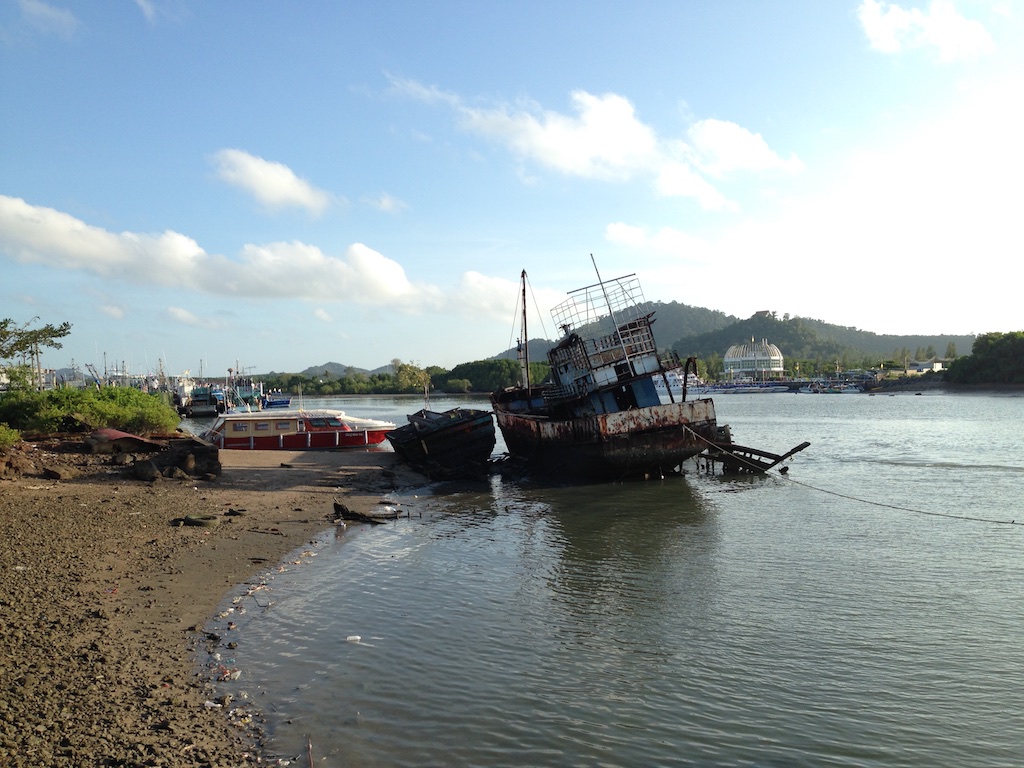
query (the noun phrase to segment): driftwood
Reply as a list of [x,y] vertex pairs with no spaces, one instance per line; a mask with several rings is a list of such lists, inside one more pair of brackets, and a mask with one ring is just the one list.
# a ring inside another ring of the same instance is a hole
[[393,507],[386,507],[366,513],[359,512],[351,509],[344,504],[335,500],[333,505],[336,515],[343,520],[354,522],[361,522],[371,524],[381,524],[389,520],[397,519],[403,514]]

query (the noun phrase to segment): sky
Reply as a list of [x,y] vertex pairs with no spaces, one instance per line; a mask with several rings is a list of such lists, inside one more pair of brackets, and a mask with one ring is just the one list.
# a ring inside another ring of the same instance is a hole
[[819,0],[475,2],[204,2],[200,0],[0,0],[0,316],[24,325],[72,324],[61,349],[43,349],[43,366],[122,367],[132,373],[293,372],[331,361],[373,370],[398,359],[425,367],[485,359],[515,345],[520,272],[528,272],[530,338],[557,336],[548,312],[572,290],[603,279],[636,273],[647,299],[705,307],[745,319],[761,309],[887,334],[972,334],[1021,330],[1024,83],[1024,6],[1009,0]]

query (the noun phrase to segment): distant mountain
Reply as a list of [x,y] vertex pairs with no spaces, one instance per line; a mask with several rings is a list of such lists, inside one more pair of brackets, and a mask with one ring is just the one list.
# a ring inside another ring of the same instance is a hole
[[[722,312],[673,302],[647,302],[644,309],[655,312],[655,335],[662,349],[671,347],[682,358],[693,356],[700,358],[723,357],[730,346],[764,338],[779,347],[785,357],[799,359],[860,358],[899,359],[905,349],[911,358],[920,350],[932,349],[937,357],[944,358],[950,344],[954,345],[958,355],[970,354],[975,337],[971,335],[947,335],[913,336],[884,335],[826,323],[820,320],[785,316],[782,320],[770,312],[759,312],[747,319],[740,319]],[[301,376],[320,377],[325,373],[340,379],[350,373],[372,374],[391,371],[390,364],[370,370],[329,362],[300,371]],[[555,341],[535,338],[528,341],[529,358],[534,362],[544,362]],[[487,359],[518,359],[517,349],[510,348]]]
[[[530,361],[535,362],[546,362],[547,358],[547,352],[554,346],[554,342],[547,340],[537,338],[528,340],[527,349]],[[487,358],[493,360],[502,359],[509,359],[518,360],[518,351],[515,347]]]
[[[648,302],[644,308],[655,313],[654,333],[662,348],[670,347],[681,357],[709,358],[714,355],[723,357],[730,346],[764,338],[779,347],[785,357],[802,359],[829,358],[860,358],[899,359],[904,350],[913,358],[919,350],[932,350],[937,357],[944,357],[951,343],[959,355],[970,354],[975,337],[970,335],[917,335],[913,336],[883,335],[848,327],[829,324],[820,320],[796,317],[780,319],[771,312],[759,312],[745,320],[717,311],[677,303]],[[541,339],[530,339],[529,353],[531,361],[543,361],[554,342]],[[489,359],[518,358],[515,348],[497,354]]]
[[804,359],[854,357],[875,357],[881,359],[899,359],[904,350],[913,358],[918,350],[931,350],[936,357],[944,357],[951,343],[959,355],[969,354],[975,337],[956,335],[914,336],[881,335],[848,327],[827,324],[823,321],[796,317],[781,320],[766,312],[760,312],[749,318],[712,332],[676,339],[671,348],[681,357],[695,356],[703,359],[714,355],[723,356],[730,346],[756,340],[766,339],[777,346],[785,357]]
[[341,378],[348,374],[352,374],[359,373],[369,375],[371,371],[334,362],[328,362],[321,365],[313,366],[309,367],[304,370],[299,372],[299,376],[314,377],[328,374],[334,377]]
[[[657,339],[667,345],[680,338],[711,332],[739,323],[739,319],[718,311],[690,306],[676,302],[665,303],[657,302],[646,302],[643,306],[644,311],[652,311],[656,313],[654,330]],[[531,361],[546,361],[547,352],[554,346],[554,341],[535,338],[528,342],[529,357]],[[489,359],[518,359],[517,349],[513,348],[494,355]]]
[[741,321],[739,317],[731,316],[719,311],[685,305],[678,302],[663,303],[659,302],[645,302],[645,310],[656,312],[654,329],[655,337],[663,344],[668,345],[679,339],[711,333],[727,328]]

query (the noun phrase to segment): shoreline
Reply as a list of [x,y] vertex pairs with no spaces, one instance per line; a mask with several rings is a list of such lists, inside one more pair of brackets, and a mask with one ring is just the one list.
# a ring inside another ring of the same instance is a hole
[[[388,492],[426,485],[428,480],[399,463],[395,453],[382,449],[296,452],[280,451],[219,451],[223,473],[216,479],[135,480],[110,458],[72,452],[53,444],[29,444],[24,458],[39,470],[0,480],[0,515],[9,534],[0,540],[0,686],[0,764],[7,766],[161,766],[165,768],[232,767],[260,762],[258,735],[247,716],[211,701],[210,672],[201,667],[199,649],[218,646],[203,631],[225,599],[259,572],[273,566],[333,525],[335,497],[357,512],[371,512]],[[208,525],[175,525],[188,514],[206,516]]]

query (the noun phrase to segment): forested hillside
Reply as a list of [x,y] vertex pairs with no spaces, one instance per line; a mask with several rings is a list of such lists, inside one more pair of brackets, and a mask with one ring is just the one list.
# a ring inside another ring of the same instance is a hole
[[716,355],[723,356],[731,345],[766,339],[777,346],[786,358],[803,359],[826,358],[873,358],[896,361],[954,357],[967,351],[974,340],[974,336],[913,336],[881,335],[848,327],[831,325],[818,320],[786,317],[780,319],[768,313],[761,313],[715,331],[694,336],[684,335],[670,345],[682,357],[694,356],[704,358]]
[[[656,312],[654,331],[660,346],[670,348],[683,358],[694,356],[704,359],[723,356],[730,346],[756,340],[766,339],[777,346],[787,359],[870,359],[898,361],[936,358],[951,358],[967,353],[976,337],[967,335],[919,335],[915,336],[881,335],[853,328],[829,324],[821,320],[784,316],[780,319],[770,312],[760,312],[744,320],[721,312],[677,303],[647,302],[645,309]],[[542,361],[553,342],[532,338],[529,343],[530,360]],[[491,359],[516,358],[516,351],[512,349],[495,355]]]
[[740,318],[714,310],[690,306],[676,302],[665,303],[655,302],[646,302],[647,311],[656,311],[654,330],[656,337],[666,346],[679,339],[707,334],[732,326],[740,322]]

